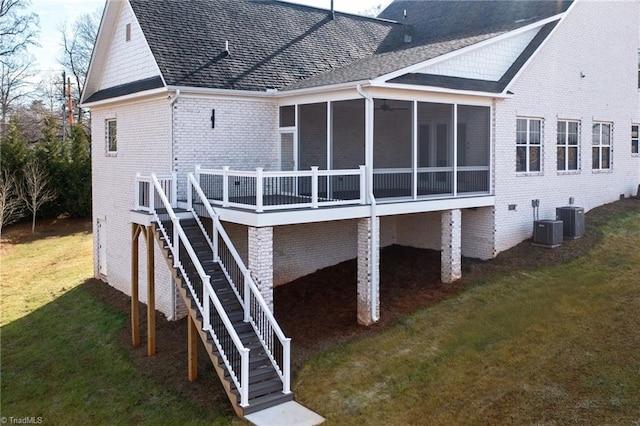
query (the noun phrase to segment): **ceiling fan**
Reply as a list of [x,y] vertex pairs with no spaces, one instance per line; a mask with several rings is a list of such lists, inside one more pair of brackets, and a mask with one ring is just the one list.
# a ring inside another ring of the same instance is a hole
[[382,104],[378,107],[375,109],[387,112],[385,111],[408,111],[409,109],[410,108],[404,107],[396,107],[392,106],[387,103],[387,99],[382,99]]

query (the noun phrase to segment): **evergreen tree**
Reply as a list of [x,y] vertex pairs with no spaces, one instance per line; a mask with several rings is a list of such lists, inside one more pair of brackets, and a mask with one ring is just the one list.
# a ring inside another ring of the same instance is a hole
[[21,179],[23,168],[33,155],[27,144],[26,140],[22,137],[15,117],[12,117],[9,124],[9,128],[5,137],[0,142],[0,171],[8,173],[16,177],[17,181]]
[[70,159],[69,168],[67,174],[69,181],[74,184],[69,186],[65,201],[65,211],[72,217],[86,217],[91,215],[91,171],[90,144],[82,124],[77,124],[72,128],[71,135]]

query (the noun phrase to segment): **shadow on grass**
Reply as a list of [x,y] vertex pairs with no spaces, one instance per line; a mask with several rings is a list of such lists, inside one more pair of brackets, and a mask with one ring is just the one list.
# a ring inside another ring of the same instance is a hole
[[[165,386],[169,376],[178,377],[169,370],[180,367],[163,364],[162,356],[147,358],[145,347],[127,349],[123,346],[130,329],[127,312],[122,309],[129,297],[112,289],[104,292],[105,283],[91,279],[58,297],[53,301],[2,327],[2,416],[18,418],[28,416],[42,417],[45,423],[60,424],[120,424],[143,423],[165,424],[202,423],[229,424],[232,412],[228,403],[221,405],[204,390],[200,396],[204,403],[198,408],[177,389]],[[155,367],[146,369],[140,368],[139,354]],[[186,356],[183,363],[184,375],[179,375],[186,383]],[[159,352],[170,353],[171,348],[159,347]],[[163,375],[155,374],[167,369]],[[160,323],[167,323],[159,316]]]

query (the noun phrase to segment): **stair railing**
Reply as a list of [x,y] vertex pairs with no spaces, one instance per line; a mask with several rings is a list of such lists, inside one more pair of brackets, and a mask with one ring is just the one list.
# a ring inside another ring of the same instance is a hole
[[191,172],[188,176],[188,207],[193,210],[197,207],[194,198],[196,198],[204,209],[204,213],[212,219],[213,229],[212,247],[214,255],[214,260],[219,262],[244,310],[244,321],[250,323],[256,332],[269,358],[283,383],[283,393],[287,394],[291,392],[290,385],[291,376],[290,359],[291,339],[285,336],[258,288],[249,270],[245,265],[214,210],[199,184],[198,180]]
[[[209,332],[238,390],[241,399],[240,406],[244,407],[248,406],[249,386],[249,362],[250,350],[243,345],[210,283],[210,277],[204,270],[180,223],[180,220],[175,213],[161,183],[153,173],[151,178],[157,195],[170,218],[173,226],[173,238],[170,238],[155,209],[153,213],[172,254],[175,268],[179,269],[203,318],[204,330]],[[190,259],[202,283],[202,298],[200,298],[184,267],[184,263],[180,261],[180,256],[183,249]],[[214,307],[213,312],[210,305]]]

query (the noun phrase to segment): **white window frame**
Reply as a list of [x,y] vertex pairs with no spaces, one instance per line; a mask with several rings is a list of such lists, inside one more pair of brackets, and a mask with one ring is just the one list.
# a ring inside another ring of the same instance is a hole
[[[542,174],[543,170],[542,167],[543,163],[542,158],[543,151],[544,125],[544,119],[531,117],[517,117],[516,132],[516,172],[519,174]],[[525,170],[519,170],[518,151],[520,149],[524,149],[525,153]],[[531,137],[536,133],[532,133],[532,128],[531,124],[534,122],[539,122],[539,142],[535,143],[535,138]],[[518,134],[522,133],[518,128],[518,126],[523,120],[526,124],[524,143],[523,144]],[[531,165],[532,157],[537,150],[537,170],[532,170]]]
[[[117,135],[117,122],[116,118],[105,119],[105,151],[107,156],[113,156],[117,155],[118,150]],[[111,124],[115,125],[115,135],[111,135]]]
[[[580,148],[581,132],[581,123],[579,120],[561,119],[557,119],[557,144],[556,155],[558,156],[561,150],[564,152],[564,163],[563,168],[560,168],[559,157],[557,157],[556,166],[559,173],[565,173],[578,172],[581,168]],[[576,128],[576,133],[575,144],[570,144],[570,135],[574,133],[569,132],[570,124],[575,124]],[[573,148],[575,151],[576,163],[574,168],[569,168],[570,166],[569,160],[570,156],[569,153]],[[564,132],[560,132],[560,125],[564,123]]]
[[[594,121],[592,125],[592,171],[608,171],[612,170],[613,162],[613,122]],[[603,152],[608,151],[608,160],[607,164],[603,166]],[[608,128],[608,138],[603,137],[607,134],[603,129]]]
[[631,129],[631,151],[634,156],[640,155],[640,124],[632,124]]

